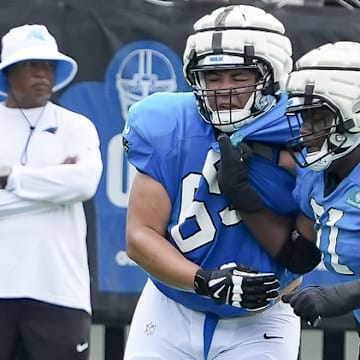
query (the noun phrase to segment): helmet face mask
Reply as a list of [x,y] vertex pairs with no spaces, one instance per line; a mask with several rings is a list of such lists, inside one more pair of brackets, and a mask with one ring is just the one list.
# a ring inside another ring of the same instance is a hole
[[292,138],[287,144],[300,154],[295,158],[301,167],[309,167],[317,172],[327,169],[334,161],[344,157],[360,145],[360,44],[348,41],[339,42],[326,44],[307,53],[296,62],[296,70],[289,75],[286,87],[289,97],[287,112],[290,129],[297,130],[301,124],[300,135],[294,132]]
[[[184,74],[192,88],[197,100],[200,114],[205,120],[221,131],[226,132],[233,132],[245,124],[253,121],[271,108],[276,103],[276,98],[284,88],[287,77],[292,68],[292,50],[290,41],[284,34],[284,27],[277,19],[263,10],[255,7],[243,5],[236,5],[217,9],[197,21],[194,26],[195,33],[188,38],[184,54]],[[257,77],[251,86],[239,83],[228,87],[219,85],[215,92],[205,80],[209,72],[234,71],[245,71],[252,68]],[[228,88],[228,100],[222,99]],[[239,97],[244,98],[246,93],[248,100],[244,103]],[[227,109],[220,103],[228,103]]]
[[[194,80],[193,90],[199,105],[199,110],[204,119],[223,131],[227,131],[231,132],[251,121],[267,109],[273,105],[275,98],[267,93],[271,93],[271,88],[273,85],[272,75],[268,66],[261,62],[257,62],[256,64],[248,65],[234,63],[230,64],[197,66],[191,70],[191,75]],[[228,56],[228,58],[238,58],[237,62],[244,62],[240,57]]]
[[[316,96],[312,98],[311,103],[304,104],[304,98],[290,98],[292,105],[287,108],[287,118],[293,137],[288,141],[288,146],[292,153],[295,160],[299,166],[304,168],[309,166],[314,170],[322,170],[326,168],[331,164],[333,157],[347,149],[346,125],[343,120],[341,115],[337,108],[326,100]],[[300,136],[295,132],[301,127]]]

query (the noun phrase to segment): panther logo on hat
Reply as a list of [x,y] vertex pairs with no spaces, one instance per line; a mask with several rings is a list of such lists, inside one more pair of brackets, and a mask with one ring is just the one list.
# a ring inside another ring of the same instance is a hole
[[8,84],[5,69],[21,61],[34,60],[51,60],[55,62],[55,78],[53,92],[58,91],[72,81],[78,71],[78,66],[75,60],[70,57],[59,52],[57,43],[55,39],[44,25],[35,24],[31,25],[26,24],[12,29],[2,37],[2,48],[0,68],[0,93],[6,95],[8,91]]

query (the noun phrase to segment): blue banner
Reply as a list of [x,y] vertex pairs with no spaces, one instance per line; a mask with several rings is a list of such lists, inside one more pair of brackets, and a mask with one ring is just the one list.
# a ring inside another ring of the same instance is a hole
[[125,239],[126,213],[130,186],[134,175],[134,169],[128,165],[123,153],[121,133],[126,120],[129,106],[139,100],[155,92],[164,91],[172,92],[190,90],[182,74],[182,63],[178,55],[164,44],[153,41],[137,41],[128,44],[118,50],[109,64],[104,82],[80,82],[69,87],[58,100],[60,104],[70,109],[88,116],[95,124],[99,133],[104,170],[99,187],[94,199],[96,222],[95,226],[96,232],[98,281],[97,290],[102,292],[132,293],[141,291],[147,275],[132,261],[127,257]]

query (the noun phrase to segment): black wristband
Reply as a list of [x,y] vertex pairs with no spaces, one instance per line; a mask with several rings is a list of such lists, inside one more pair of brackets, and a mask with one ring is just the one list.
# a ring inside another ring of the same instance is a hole
[[1,176],[0,179],[0,187],[1,189],[5,189],[6,185],[7,185],[8,177],[9,176]]
[[0,166],[0,189],[4,189],[7,186],[8,178],[12,170],[13,169],[9,166],[3,165],[4,166]]
[[274,259],[291,271],[300,274],[304,274],[311,271],[318,265],[321,260],[321,254],[320,250],[316,246],[316,244],[307,239],[299,233],[295,238],[296,239],[289,238]]

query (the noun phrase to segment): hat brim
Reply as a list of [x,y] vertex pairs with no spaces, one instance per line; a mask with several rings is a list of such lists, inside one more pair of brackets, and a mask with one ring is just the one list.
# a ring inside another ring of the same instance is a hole
[[17,52],[0,63],[0,93],[7,96],[8,88],[8,84],[7,77],[4,72],[5,69],[19,62],[30,60],[48,60],[56,62],[54,83],[53,92],[57,91],[64,87],[73,80],[78,70],[78,66],[75,60],[68,56],[56,51],[50,51],[41,47],[37,48],[31,47],[33,48],[21,50]]

